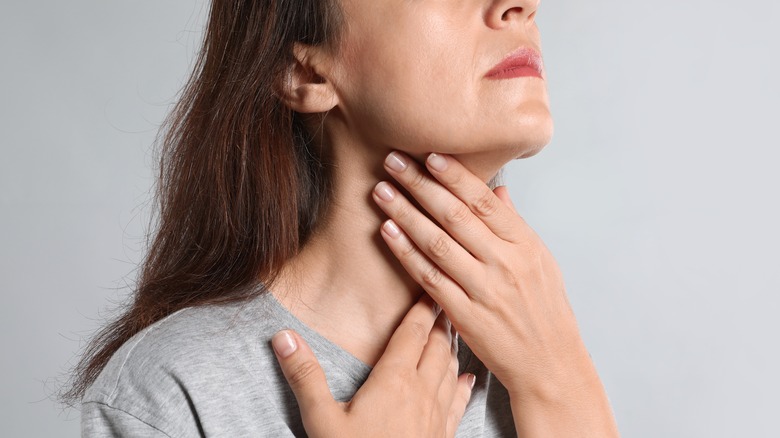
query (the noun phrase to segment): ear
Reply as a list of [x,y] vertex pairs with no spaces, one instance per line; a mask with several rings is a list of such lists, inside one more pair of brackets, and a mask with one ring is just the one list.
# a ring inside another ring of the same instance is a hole
[[329,74],[329,59],[321,48],[294,42],[293,53],[296,60],[294,64],[289,66],[283,82],[280,97],[287,106],[298,113],[320,113],[328,111],[338,104],[338,97],[332,82],[328,80]]

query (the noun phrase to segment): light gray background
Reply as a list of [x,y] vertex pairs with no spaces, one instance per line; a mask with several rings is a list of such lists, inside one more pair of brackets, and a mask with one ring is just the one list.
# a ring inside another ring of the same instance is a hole
[[[624,437],[698,437],[777,436],[780,305],[778,126],[780,32],[777,3],[768,0],[647,2],[620,0],[544,0],[538,14],[556,129],[554,140],[538,156],[509,165],[506,179],[519,211],[543,238],[561,265],[582,333],[599,370]],[[80,346],[80,340],[97,327],[109,304],[123,297],[141,259],[154,161],[151,146],[159,124],[186,77],[199,42],[206,11],[203,1],[46,1],[0,4],[0,282],[3,294],[0,411],[3,436],[79,436],[78,412],[61,410],[48,399]]]

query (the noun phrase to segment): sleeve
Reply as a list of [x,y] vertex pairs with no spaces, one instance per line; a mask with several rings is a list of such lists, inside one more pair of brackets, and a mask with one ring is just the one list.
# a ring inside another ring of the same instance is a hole
[[507,390],[495,376],[492,372],[488,372],[487,393],[485,423],[486,429],[490,431],[489,436],[504,437],[517,437],[517,433],[512,410],[511,409],[511,401]]
[[140,437],[171,438],[170,435],[133,415],[123,410],[98,402],[83,402],[82,407],[81,422],[82,438],[113,437]]

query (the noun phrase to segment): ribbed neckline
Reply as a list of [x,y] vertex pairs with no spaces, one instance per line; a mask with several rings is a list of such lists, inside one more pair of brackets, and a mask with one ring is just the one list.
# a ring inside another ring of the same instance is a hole
[[[318,358],[323,357],[328,357],[335,363],[347,364],[347,369],[341,369],[342,372],[346,372],[347,376],[357,384],[361,386],[372,370],[372,367],[301,321],[287,308],[277,298],[269,289],[260,284],[258,288],[262,291],[257,298],[258,303],[262,303],[267,310],[271,312],[280,330],[287,328],[294,330],[304,338]],[[459,337],[459,374],[472,368],[474,356],[467,344]]]
[[290,329],[294,330],[304,338],[318,358],[322,355],[331,357],[333,362],[347,364],[346,370],[342,369],[352,380],[361,385],[371,372],[372,367],[301,321],[287,308],[277,298],[270,290],[266,289],[260,295],[260,299],[268,304],[267,309],[271,311],[278,322],[283,325],[288,324]]

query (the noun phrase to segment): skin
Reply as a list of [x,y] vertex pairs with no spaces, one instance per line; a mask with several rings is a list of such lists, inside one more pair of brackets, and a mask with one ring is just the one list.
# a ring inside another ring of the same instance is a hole
[[[425,350],[453,344],[447,323],[410,325],[427,328],[426,348],[415,342],[393,342],[424,290],[443,308],[453,327],[509,391],[519,436],[617,436],[617,430],[601,383],[581,339],[557,264],[543,243],[514,208],[504,186],[491,191],[486,184],[509,160],[536,155],[553,136],[545,80],[533,76],[493,81],[483,76],[507,54],[524,45],[542,52],[535,16],[538,0],[375,0],[342,0],[347,24],[339,50],[299,45],[284,100],[292,109],[309,116],[311,132],[329,149],[334,161],[335,197],[321,225],[300,253],[286,264],[271,292],[299,319],[364,362],[379,369],[408,373],[383,364],[404,362],[422,364]],[[344,417],[315,407],[330,406],[323,376],[304,341],[289,332],[273,339],[280,362],[300,402],[304,423],[311,435],[328,437],[333,430],[362,430],[375,415],[356,415],[362,410],[341,406],[354,414]],[[417,390],[417,401],[431,400],[432,420],[401,436],[431,436],[434,429],[450,437],[468,399],[467,378],[452,376],[440,385]],[[354,400],[396,396],[364,385]],[[436,171],[425,160],[433,151],[448,164],[446,171]],[[382,413],[391,412],[391,405],[365,403]],[[440,353],[450,358],[443,375],[453,374],[453,357]],[[392,170],[391,163],[405,162],[404,171]],[[400,231],[388,234],[387,217]],[[372,430],[394,430],[386,425],[373,424]],[[390,380],[398,373],[378,372]],[[314,432],[317,423],[330,425]]]
[[447,317],[428,295],[423,295],[407,314],[389,342],[386,352],[377,363],[366,381],[348,403],[340,403],[333,400],[323,372],[308,345],[293,331],[282,331],[275,335],[272,342],[283,371],[298,401],[303,425],[309,437],[356,437],[369,435],[375,437],[415,437],[454,436],[468,402],[475,377],[469,373],[456,377],[458,367],[456,338],[450,336],[451,330]]
[[347,21],[344,49],[336,60],[332,78],[340,104],[333,125],[335,135],[347,135],[374,151],[381,149],[400,149],[421,158],[425,152],[435,151],[468,156],[468,168],[488,179],[506,162],[516,157],[533,155],[549,142],[553,130],[545,82],[537,78],[508,81],[485,80],[483,75],[506,55],[522,45],[541,51],[539,31],[533,20],[538,1],[381,1],[345,0],[344,5]]
[[[450,153],[484,182],[493,177],[510,159],[535,155],[551,139],[552,125],[545,82],[537,77],[497,81],[482,77],[508,53],[521,46],[540,47],[539,34],[531,15],[536,13],[536,1],[461,1],[457,8],[450,1],[342,1],[347,22],[343,42],[336,54],[322,47],[296,46],[299,61],[290,80],[286,103],[299,113],[312,114],[311,129],[332,150],[335,172],[335,200],[313,240],[287,265],[277,288],[281,301],[300,313],[301,318],[370,365],[376,362],[392,333],[419,294],[419,288],[387,248],[377,232],[385,215],[372,200],[371,191],[377,182],[390,178],[382,163],[391,150],[403,151],[421,162],[428,152]],[[351,322],[367,329],[362,337],[340,335],[351,331],[343,316],[350,315]]]

